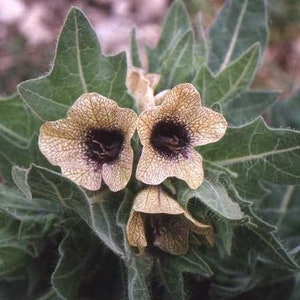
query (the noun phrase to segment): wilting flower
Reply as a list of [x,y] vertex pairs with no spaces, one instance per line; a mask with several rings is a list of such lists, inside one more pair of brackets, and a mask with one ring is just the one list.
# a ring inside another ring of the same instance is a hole
[[131,67],[128,72],[127,75],[126,83],[129,91],[135,99],[137,104],[140,111],[144,111],[144,110],[153,108],[155,107],[155,103],[154,90],[158,83],[160,78],[160,75],[153,73],[146,73],[141,69]]
[[132,110],[125,108],[120,108],[115,101],[109,99],[96,93],[87,93],[78,98],[69,110],[66,119],[48,122],[42,125],[40,130],[39,143],[40,150],[44,154],[51,164],[60,166],[63,174],[78,184],[90,190],[98,190],[101,186],[101,178],[105,182],[112,191],[118,191],[125,187],[131,176],[133,160],[133,151],[131,147],[130,142],[135,130],[137,116]]
[[177,85],[164,96],[162,104],[153,109],[145,111],[140,115],[137,124],[137,129],[143,148],[142,153],[137,168],[136,178],[147,184],[155,185],[159,184],[168,177],[173,176],[186,181],[190,188],[195,189],[199,187],[203,180],[202,156],[193,147],[218,141],[225,133],[228,124],[222,115],[208,108],[201,106],[201,99],[199,94],[193,85],[187,83]]
[[189,235],[191,231],[204,237],[210,246],[213,246],[213,228],[209,225],[203,224],[192,218],[190,214],[186,211],[171,197],[159,186],[150,186],[139,192],[135,198],[126,229],[128,243],[132,246],[138,247],[140,253],[144,252],[145,248],[151,244],[170,254],[178,255],[185,254],[188,250],[188,243]]

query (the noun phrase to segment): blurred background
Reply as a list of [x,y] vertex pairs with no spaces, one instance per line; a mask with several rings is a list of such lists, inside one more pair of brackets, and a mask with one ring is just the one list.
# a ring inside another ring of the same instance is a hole
[[[83,10],[96,30],[104,53],[113,54],[128,49],[130,31],[135,26],[137,30],[137,36],[140,46],[145,45],[154,47],[158,39],[163,19],[172,0],[71,0],[0,0],[0,96],[5,96],[14,92],[19,82],[45,74],[49,70],[54,54],[57,37],[62,26],[66,15],[72,6],[77,6]],[[266,52],[264,62],[253,84],[254,88],[281,90],[281,98],[287,97],[300,88],[300,0],[269,0],[270,28],[269,46]],[[206,33],[213,19],[225,0],[184,0],[191,17],[201,11],[205,25]]]

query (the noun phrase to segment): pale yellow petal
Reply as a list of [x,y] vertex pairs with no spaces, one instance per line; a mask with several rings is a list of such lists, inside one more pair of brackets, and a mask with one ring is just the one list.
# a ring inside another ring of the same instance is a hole
[[174,121],[178,121],[186,126],[191,136],[191,142],[193,146],[197,146],[215,142],[219,140],[225,133],[227,127],[227,123],[224,117],[219,113],[213,111],[213,110],[201,106],[201,98],[199,93],[193,85],[187,83],[177,85],[164,96],[162,105],[157,113],[161,117],[171,114]]
[[128,242],[130,246],[138,247],[140,252],[143,253],[144,249],[147,245],[147,241],[146,239],[144,222],[140,213],[133,211],[131,211],[129,219],[127,223],[126,229],[126,233]]
[[123,133],[125,137],[125,142],[126,142],[130,143],[130,139],[131,139],[136,129],[136,125],[138,117],[134,111],[130,109],[126,108],[119,108],[117,112],[117,118],[116,116],[117,123],[117,127],[122,130]]
[[116,102],[101,95],[96,93],[87,93],[80,96],[71,107],[68,112],[68,117],[72,119],[80,124],[84,124],[90,127],[99,128],[114,129],[117,123],[116,113],[117,115],[118,106]]
[[194,108],[194,111],[187,112],[182,115],[181,120],[186,124],[188,129],[190,133],[191,143],[192,146],[198,146],[207,144],[212,143],[217,141],[223,137],[226,131],[227,127],[227,123],[225,119],[221,114],[214,111],[208,108],[202,107]]
[[185,84],[180,84],[176,86],[167,93],[165,94],[164,99],[160,107],[165,113],[180,118],[182,114],[186,112],[186,111],[191,112],[195,109],[195,107],[201,106],[201,98],[199,93],[193,85],[188,83],[183,83]]
[[165,97],[170,90],[168,89],[169,90],[164,90],[155,95],[155,103],[157,106],[162,104],[165,98]]
[[168,159],[160,155],[156,152],[152,148],[148,146],[143,148],[141,156],[137,167],[136,178],[141,181],[147,184],[153,185],[157,185],[169,177],[176,177],[185,181],[186,181],[190,188],[194,189],[198,188],[201,184],[203,180],[203,174],[202,159],[200,155],[194,149],[190,149],[186,157],[179,155],[177,159]]
[[176,215],[184,213],[184,211],[180,205],[171,197],[159,186],[149,186],[139,192],[135,198],[133,206],[133,210],[140,212],[152,214],[159,214],[163,213],[165,214]]
[[202,183],[204,176],[202,161],[202,158],[200,154],[193,149],[189,149],[188,157],[186,158],[182,156],[177,159],[175,163],[173,168],[174,170],[174,176],[182,180],[186,181],[186,182],[192,190],[193,189],[197,189]]
[[48,122],[42,125],[40,129],[39,142],[39,147],[41,151],[49,161],[52,165],[59,165],[63,162],[72,162],[75,164],[85,164],[83,156],[82,139],[85,133],[84,132],[85,128],[79,126],[71,120],[67,119],[64,119],[56,121]]
[[107,184],[111,191],[118,191],[124,188],[127,184],[130,179],[132,171],[133,159],[133,151],[130,145],[130,141],[127,141],[118,159],[111,163],[104,163],[102,167],[102,174],[104,182]]
[[137,121],[137,129],[140,140],[142,145],[145,145],[150,143],[150,138],[153,127],[158,121],[160,121],[158,114],[159,111],[157,107],[157,109],[150,110],[142,112],[139,117]]
[[77,184],[89,190],[96,190],[100,189],[101,185],[101,174],[99,170],[94,170],[93,167],[86,166],[84,169],[84,167],[80,168],[75,165],[71,164],[62,164],[61,167],[62,174],[67,177],[73,181]]

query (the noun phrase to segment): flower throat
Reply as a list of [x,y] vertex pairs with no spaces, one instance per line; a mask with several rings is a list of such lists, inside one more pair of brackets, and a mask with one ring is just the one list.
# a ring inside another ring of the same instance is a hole
[[92,128],[87,132],[86,138],[84,143],[85,145],[85,151],[87,156],[90,160],[99,164],[108,163],[112,162],[118,159],[119,155],[122,150],[124,141],[124,137],[123,133],[119,130],[112,130]]
[[159,121],[154,127],[150,139],[151,145],[152,143],[153,148],[161,154],[169,158],[176,157],[180,154],[184,154],[184,149],[189,145],[190,139],[188,132],[185,127],[181,124],[177,123],[173,121]]

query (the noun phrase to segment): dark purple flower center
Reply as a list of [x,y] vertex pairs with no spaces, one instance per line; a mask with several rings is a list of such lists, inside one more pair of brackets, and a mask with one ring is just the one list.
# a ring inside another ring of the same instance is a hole
[[186,155],[186,150],[190,142],[190,138],[189,133],[185,126],[172,120],[162,120],[155,124],[153,128],[152,133],[150,138],[150,142],[152,146],[159,154],[168,158],[176,158],[180,154]]
[[107,129],[90,128],[87,132],[84,142],[85,154],[90,162],[96,163],[99,168],[103,163],[110,163],[118,159],[121,152],[123,148],[124,140],[124,135],[122,131],[114,129],[113,130]]

